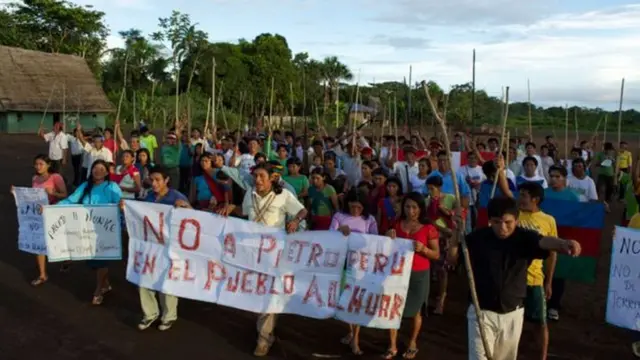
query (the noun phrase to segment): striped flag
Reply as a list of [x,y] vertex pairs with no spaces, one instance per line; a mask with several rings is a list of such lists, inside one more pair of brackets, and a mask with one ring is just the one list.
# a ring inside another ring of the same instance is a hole
[[[569,280],[586,283],[595,283],[597,261],[600,253],[600,246],[605,216],[605,209],[603,204],[599,202],[580,202],[551,199],[545,199],[541,205],[541,210],[556,219],[559,238],[575,240],[579,242],[582,248],[582,254],[576,258],[565,255],[559,254],[554,277]],[[486,196],[484,202],[479,204],[477,226],[488,226],[487,205]]]

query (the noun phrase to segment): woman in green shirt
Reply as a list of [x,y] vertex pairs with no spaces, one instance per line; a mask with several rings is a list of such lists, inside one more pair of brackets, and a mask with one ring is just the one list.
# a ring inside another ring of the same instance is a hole
[[294,157],[287,160],[288,175],[283,176],[284,181],[290,184],[295,190],[297,196],[301,201],[308,196],[309,182],[307,177],[299,173],[302,163],[300,159]]
[[339,205],[336,191],[332,186],[328,184],[329,175],[321,168],[316,168],[310,173],[311,186],[309,189],[309,198],[311,213],[311,230],[328,230],[330,226],[333,214],[339,207]]

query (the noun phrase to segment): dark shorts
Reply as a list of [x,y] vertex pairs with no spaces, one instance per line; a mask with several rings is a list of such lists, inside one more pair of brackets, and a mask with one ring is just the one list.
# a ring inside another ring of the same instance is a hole
[[527,321],[539,324],[546,324],[547,314],[547,310],[546,299],[544,290],[544,286],[527,286],[527,291],[525,301],[525,318]]
[[403,313],[403,318],[412,318],[419,314],[427,298],[430,289],[430,270],[424,271],[412,271],[411,273],[405,306]]

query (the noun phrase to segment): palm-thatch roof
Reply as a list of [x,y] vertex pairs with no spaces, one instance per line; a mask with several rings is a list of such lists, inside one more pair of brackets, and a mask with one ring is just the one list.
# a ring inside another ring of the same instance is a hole
[[83,58],[71,55],[47,53],[6,46],[0,46],[0,111],[43,112],[51,95],[51,100],[47,112],[62,112],[64,103],[67,112],[84,112],[101,113],[113,111],[113,106],[110,102]]

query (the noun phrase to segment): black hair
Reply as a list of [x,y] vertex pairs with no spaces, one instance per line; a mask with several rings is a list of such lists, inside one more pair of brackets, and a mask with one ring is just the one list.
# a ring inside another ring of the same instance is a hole
[[322,167],[317,167],[313,169],[309,175],[309,177],[313,176],[314,175],[318,175],[322,177],[326,185],[329,181],[330,180],[329,175]]
[[39,154],[35,156],[33,161],[41,160],[47,164],[48,166],[48,174],[52,174],[57,172],[56,171],[53,167],[52,169],[52,160],[45,154]]
[[278,144],[276,148],[276,152],[280,152],[280,150],[284,148],[286,152],[287,150],[288,152],[287,146],[285,144],[279,143],[281,144]]
[[265,154],[260,152],[258,152],[254,157],[254,161],[257,162],[259,158],[265,158],[263,159],[267,160],[267,158]]
[[257,170],[263,170],[267,172],[270,178],[270,179],[272,186],[272,191],[277,195],[281,194],[283,192],[283,188],[281,184],[277,182],[271,180],[271,175],[275,172],[273,168],[270,164],[262,163],[263,164],[259,164],[254,167],[253,171],[254,175]]
[[286,163],[287,166],[294,165],[300,166],[302,165],[302,161],[298,158],[296,157],[291,157],[293,158],[289,158]]
[[109,166],[107,162],[101,159],[98,159],[94,161],[89,170],[89,177],[86,183],[83,193],[78,202],[78,204],[82,204],[85,198],[90,195],[94,185],[93,170],[96,166],[100,165],[104,166],[107,173],[104,180],[106,182],[110,181],[108,172],[109,170]]
[[574,159],[573,158],[572,164],[572,168],[576,166],[575,165],[579,164],[583,164],[586,170],[586,163],[583,158],[579,157]]
[[135,152],[129,149],[127,149],[122,151],[122,155],[127,154],[128,154],[134,158],[134,160],[135,162],[136,154],[134,153]]
[[523,168],[524,167],[526,162],[528,162],[530,161],[534,163],[536,167],[538,166],[538,162],[536,158],[532,156],[527,156],[523,159],[522,164]]
[[525,191],[530,195],[532,199],[537,197],[538,201],[538,205],[542,203],[544,200],[544,188],[539,183],[535,182],[525,182],[519,185],[519,191]]
[[582,149],[575,147],[573,147],[570,152],[571,153],[575,152],[576,153],[580,154],[582,150]]
[[342,212],[346,214],[350,214],[349,202],[358,202],[362,205],[363,209],[361,216],[365,220],[369,218],[370,216],[368,199],[366,195],[362,192],[355,189],[351,189],[346,195],[343,204]]
[[614,150],[614,148],[611,142],[607,142],[605,143],[604,144],[604,150],[607,151]]
[[437,157],[443,156],[447,156],[448,155],[446,151],[447,150],[442,150],[437,153]]
[[363,165],[369,167],[370,169],[374,169],[374,166],[372,161],[366,160],[364,161],[363,161],[361,165]]
[[534,149],[536,148],[536,144],[532,142],[528,142],[525,144],[525,148],[530,146],[534,148]]
[[159,165],[155,165],[149,169],[149,175],[154,174],[159,174],[161,175],[163,179],[170,178],[167,169],[163,166]]
[[319,146],[323,146],[323,142],[320,140],[314,140],[312,143],[312,147]]
[[492,137],[487,140],[488,143],[493,142],[498,143],[498,139],[494,137]]
[[546,137],[545,135],[545,140],[547,140],[548,142],[548,140],[553,138],[553,136],[551,135],[547,135]]
[[139,131],[133,130],[130,133],[130,137],[134,138],[135,137],[139,137],[140,134]]
[[430,224],[431,222],[427,216],[426,205],[425,197],[418,192],[410,192],[403,198],[401,206],[400,217],[401,220],[406,220],[405,207],[406,202],[410,200],[416,202],[420,211],[418,218],[419,223],[424,224]]
[[393,183],[397,185],[398,187],[398,191],[397,196],[403,196],[403,189],[402,184],[399,178],[398,178],[394,176],[387,178],[387,179],[385,183],[385,188],[391,183]]
[[137,150],[136,155],[136,162],[142,165],[141,161],[140,160],[140,155],[141,153],[145,153],[147,156],[147,164],[143,166],[149,168],[152,161],[152,159],[149,150],[145,148],[140,148],[142,149]]
[[553,165],[548,169],[549,174],[554,171],[559,172],[560,175],[566,178],[568,176],[568,172],[566,168],[563,166]]
[[494,161],[486,161],[486,162],[482,164],[482,168],[483,172],[487,178],[493,178],[496,176],[497,172],[498,171],[497,166]]
[[108,132],[112,134],[114,133],[113,129],[107,127],[107,128],[104,129],[103,132],[104,133]]
[[487,210],[489,218],[500,218],[506,215],[512,215],[517,219],[519,212],[518,206],[516,202],[513,198],[501,196],[499,196],[491,199],[488,204],[488,210]]
[[386,172],[382,167],[378,167],[372,171],[372,176],[384,176],[385,178],[387,177],[387,173]]
[[426,180],[426,184],[429,185],[435,186],[439,188],[443,186],[443,180],[441,176],[436,175],[434,176],[428,177]]

